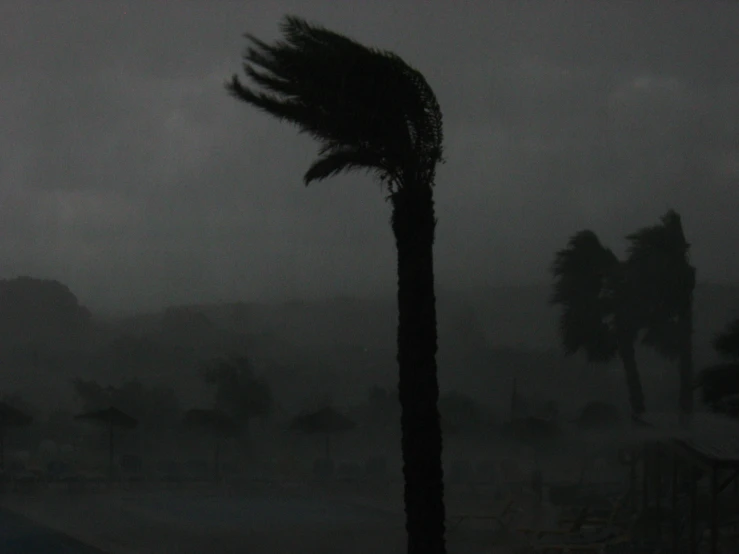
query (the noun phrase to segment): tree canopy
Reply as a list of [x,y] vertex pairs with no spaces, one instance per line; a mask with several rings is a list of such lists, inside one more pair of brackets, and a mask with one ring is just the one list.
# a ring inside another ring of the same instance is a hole
[[264,90],[257,91],[245,86],[235,74],[226,86],[230,94],[280,119],[294,124],[321,143],[319,156],[304,175],[305,183],[322,180],[345,171],[363,169],[376,174],[392,194],[404,185],[417,182],[432,183],[436,165],[442,158],[443,133],[441,112],[433,92],[421,73],[410,66],[394,53],[367,47],[349,38],[294,16],[287,16],[280,27],[285,38],[270,45],[249,34],[245,35],[251,44],[244,54],[244,73]]
[[258,417],[267,418],[271,413],[274,405],[274,401],[271,389],[265,379],[255,376],[250,359],[242,355],[241,357],[225,358],[207,364],[202,373],[205,383],[215,388],[214,408],[220,410],[241,422],[247,422],[253,418]]
[[29,277],[19,277],[0,281],[0,341],[15,343],[44,343],[65,342],[82,336],[90,327],[91,315],[89,310],[80,304],[77,298],[68,287],[55,280],[38,279]]

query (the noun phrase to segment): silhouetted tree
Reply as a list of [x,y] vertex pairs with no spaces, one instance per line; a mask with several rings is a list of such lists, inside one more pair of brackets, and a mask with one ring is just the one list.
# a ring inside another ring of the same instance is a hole
[[736,400],[739,399],[739,363],[735,360],[739,359],[739,319],[735,319],[728,324],[724,330],[716,335],[713,340],[713,346],[718,353],[725,357],[735,359],[731,362],[713,365],[700,371],[697,381],[697,387],[701,389],[703,402],[714,412],[724,413],[735,417],[739,414]]
[[266,381],[254,375],[252,364],[246,356],[218,360],[207,365],[203,372],[203,377],[206,383],[215,387],[214,408],[228,415],[240,424],[245,436],[249,440],[249,423],[253,418],[258,417],[266,418],[271,414],[273,407],[273,398],[271,390]]
[[627,237],[630,242],[629,255],[626,262],[632,279],[635,303],[642,309],[644,332],[642,342],[650,346],[668,359],[679,361],[679,408],[681,413],[687,414],[692,413],[694,384],[693,367],[693,293],[696,282],[696,271],[689,261],[690,244],[686,241],[680,216],[671,209],[661,219],[659,224],[643,228]]
[[6,344],[22,345],[31,349],[34,363],[38,360],[39,350],[54,344],[69,344],[70,341],[81,338],[90,327],[91,314],[88,309],[80,305],[75,295],[64,285],[58,281],[37,279],[26,276],[0,281],[0,341]]
[[3,393],[0,397],[0,402],[10,406],[15,409],[31,416],[34,420],[38,419],[42,412],[38,408],[38,407],[28,401],[19,393]]
[[442,441],[438,404],[439,391],[436,365],[437,337],[433,261],[433,247],[436,223],[433,194],[436,167],[442,160],[442,115],[434,93],[423,76],[395,54],[370,49],[348,38],[294,17],[286,17],[281,28],[286,40],[270,45],[247,34],[252,45],[245,53],[244,72],[267,93],[246,88],[235,75],[226,86],[231,95],[278,118],[293,123],[322,143],[318,158],[303,177],[306,184],[360,168],[376,174],[387,189],[392,207],[391,221],[397,247],[399,324],[398,336],[399,389],[405,483],[406,524],[409,554],[439,554],[445,552],[445,512],[443,500]]
[[701,389],[703,403],[709,407],[711,411],[727,413],[727,408],[730,408],[725,401],[732,397],[737,397],[739,394],[739,363],[726,363],[715,365],[705,368],[699,373],[697,386]]
[[725,330],[714,337],[713,344],[715,350],[723,356],[730,358],[739,359],[739,317],[728,324]]
[[566,355],[571,355],[579,351],[584,351],[588,359],[595,362],[608,362],[618,355],[624,368],[632,415],[637,416],[645,411],[643,390],[635,356],[635,345],[640,329],[639,310],[634,302],[632,287],[624,266],[609,249],[603,246],[595,233],[589,230],[577,232],[570,240],[567,247],[557,253],[552,268],[555,280],[551,302],[562,307],[559,326],[561,339]]

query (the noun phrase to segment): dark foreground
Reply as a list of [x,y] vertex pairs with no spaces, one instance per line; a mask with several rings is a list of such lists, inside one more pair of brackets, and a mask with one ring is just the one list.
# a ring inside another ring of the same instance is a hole
[[72,538],[33,522],[25,517],[0,509],[0,553],[5,554],[104,554],[100,550],[86,545]]

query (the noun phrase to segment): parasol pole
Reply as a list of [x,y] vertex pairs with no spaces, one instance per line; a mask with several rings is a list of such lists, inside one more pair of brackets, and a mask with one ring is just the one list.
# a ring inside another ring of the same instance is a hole
[[113,434],[113,420],[112,415],[109,418],[109,480],[112,484],[113,478],[114,453]]
[[215,444],[214,461],[214,471],[215,481],[218,482],[220,474],[219,467],[220,463],[219,459],[220,449],[220,437],[216,436]]

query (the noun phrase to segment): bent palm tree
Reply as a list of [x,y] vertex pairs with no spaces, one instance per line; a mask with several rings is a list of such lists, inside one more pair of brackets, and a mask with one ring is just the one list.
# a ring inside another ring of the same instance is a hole
[[634,277],[636,301],[643,311],[645,333],[642,341],[670,360],[678,360],[680,380],[679,393],[679,409],[682,414],[692,414],[694,385],[692,347],[693,321],[693,296],[696,280],[696,271],[689,261],[690,244],[686,240],[679,214],[670,209],[661,219],[659,224],[641,229],[626,238],[631,242],[628,251],[629,255],[626,263]]
[[562,306],[559,326],[561,341],[567,356],[583,350],[588,359],[595,362],[607,362],[618,356],[623,364],[632,415],[637,416],[645,411],[643,388],[637,367],[634,347],[639,331],[639,321],[626,268],[616,257],[611,250],[604,247],[594,232],[585,230],[577,233],[570,239],[567,247],[556,254],[552,269],[555,280],[551,303]]
[[286,39],[269,45],[248,34],[252,46],[245,51],[244,71],[265,93],[245,87],[235,75],[226,87],[233,96],[276,117],[297,125],[301,131],[310,134],[321,143],[319,155],[304,175],[306,185],[352,169],[364,169],[377,175],[388,191],[392,209],[391,222],[397,248],[399,325],[398,330],[399,396],[402,409],[401,419],[405,485],[406,524],[409,554],[440,554],[445,552],[445,518],[441,456],[442,447],[438,401],[439,393],[436,362],[437,338],[433,262],[433,247],[436,223],[433,194],[436,165],[442,161],[442,115],[435,96],[422,74],[392,53],[370,49],[346,37],[288,15],[281,26]]

